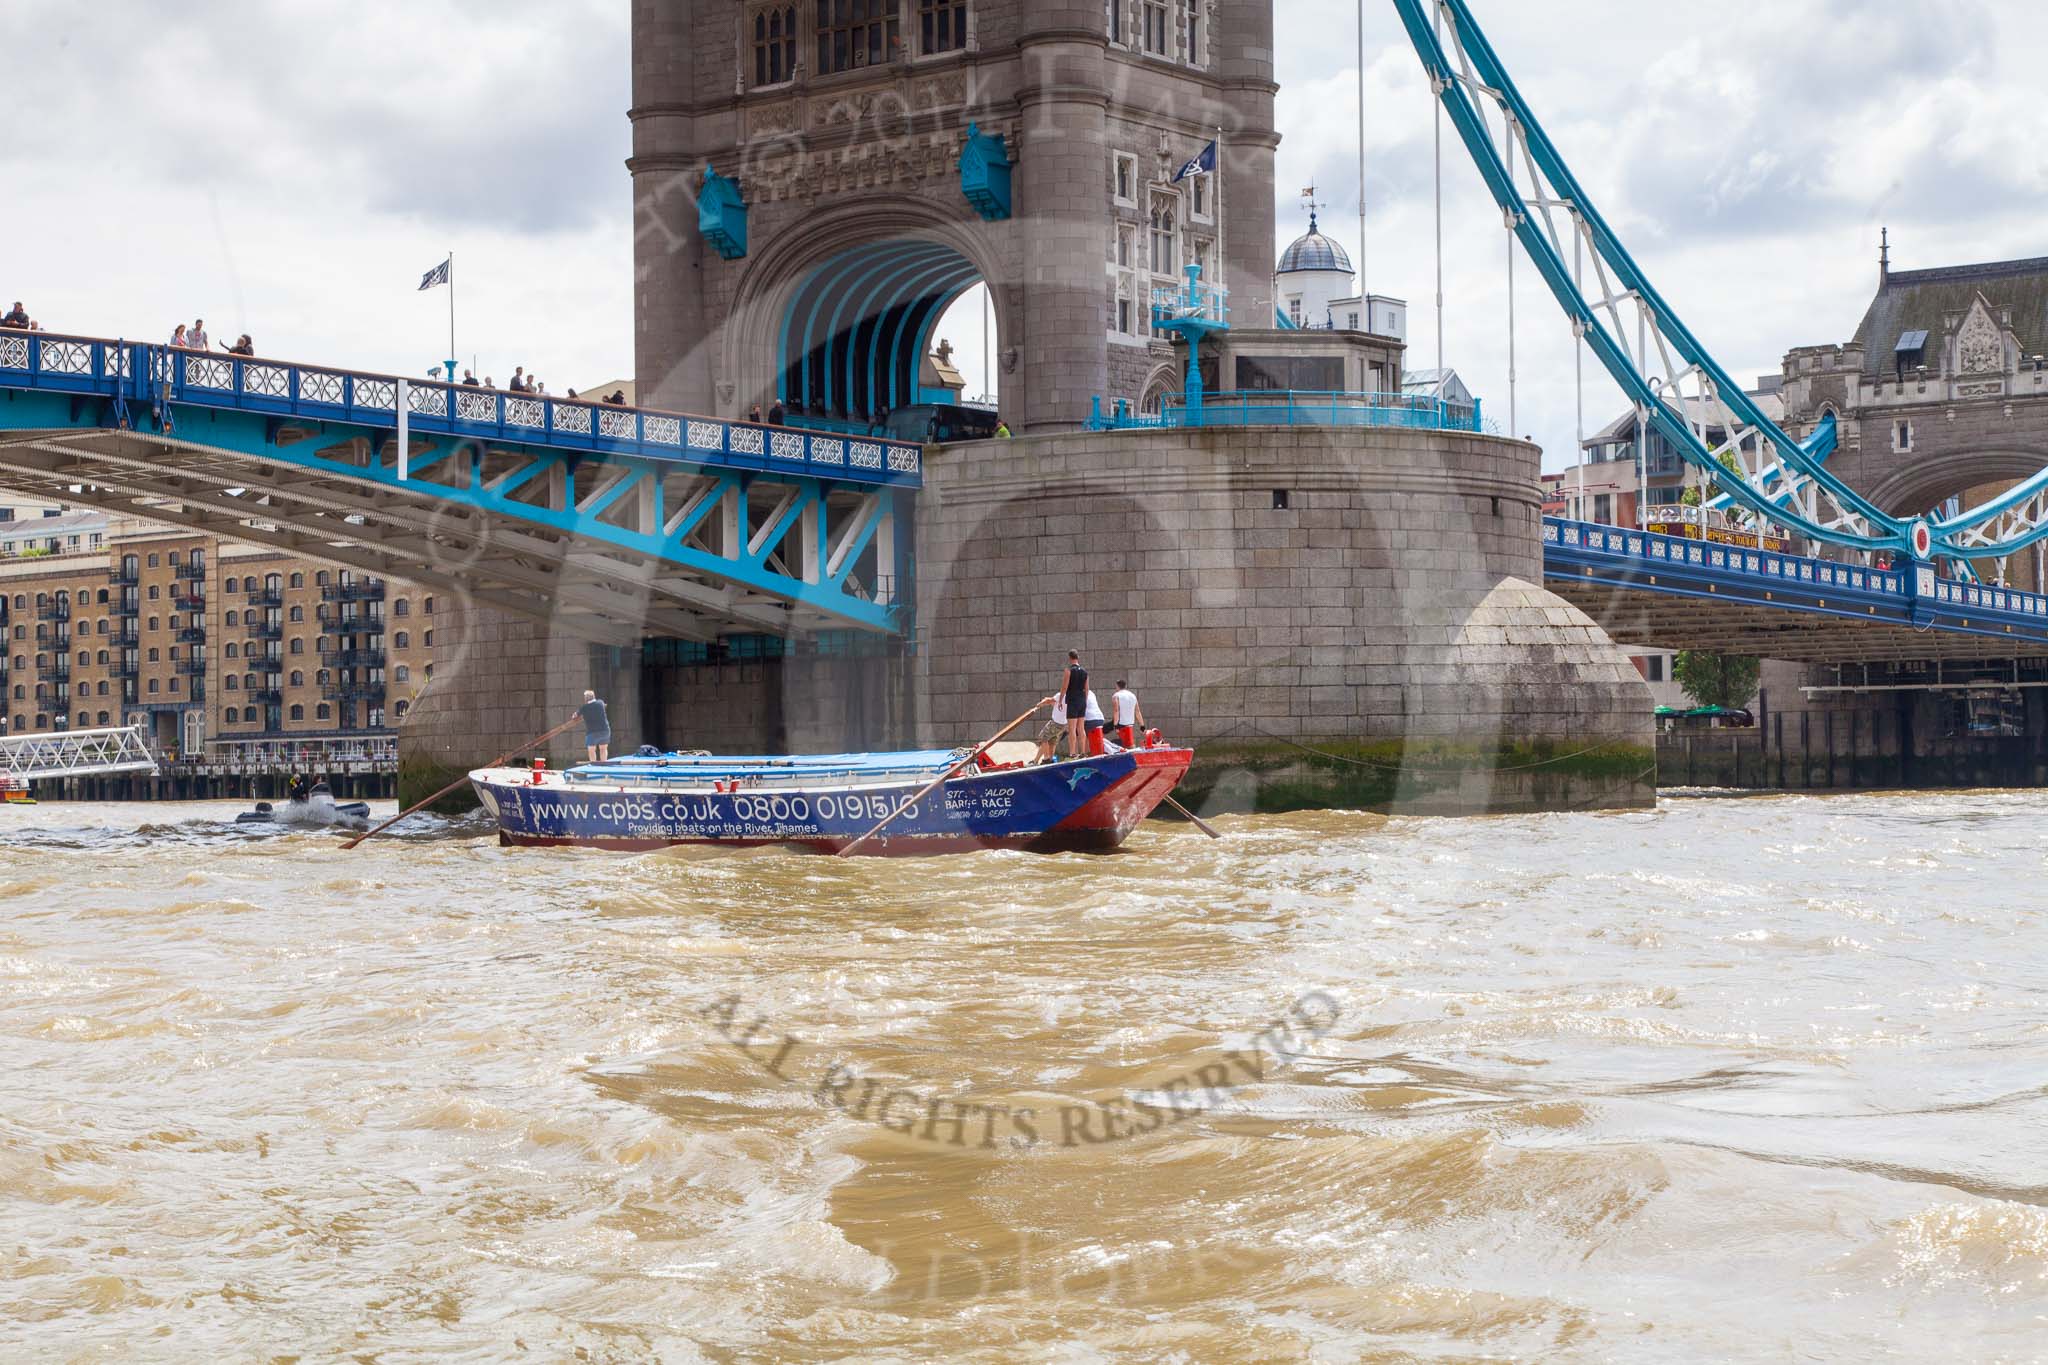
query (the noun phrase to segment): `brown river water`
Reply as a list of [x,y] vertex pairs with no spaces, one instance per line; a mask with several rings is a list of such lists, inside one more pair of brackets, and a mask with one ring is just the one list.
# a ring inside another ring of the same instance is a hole
[[332,835],[247,835],[222,805],[0,807],[0,1359],[1396,1361],[2048,1360],[2048,818],[2038,793],[1668,800],[1652,814],[1429,821],[1338,815],[1225,819],[1220,844],[1174,824],[1145,828],[1121,855],[834,861],[778,852],[622,856],[501,850],[477,824],[438,824],[346,854]]

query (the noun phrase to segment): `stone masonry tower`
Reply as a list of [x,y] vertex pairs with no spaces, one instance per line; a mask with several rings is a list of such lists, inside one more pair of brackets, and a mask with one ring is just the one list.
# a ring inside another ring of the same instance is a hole
[[[857,423],[927,398],[917,378],[942,311],[980,281],[992,286],[1003,409],[1013,428],[1054,431],[1079,425],[1097,397],[1143,405],[1182,387],[1172,345],[1149,328],[1152,289],[1183,283],[1186,264],[1228,287],[1238,326],[1273,326],[1274,153],[1273,0],[633,0],[637,369],[642,403],[733,418],[782,400],[795,424]],[[1216,173],[1174,177],[1214,139],[1220,144]]]

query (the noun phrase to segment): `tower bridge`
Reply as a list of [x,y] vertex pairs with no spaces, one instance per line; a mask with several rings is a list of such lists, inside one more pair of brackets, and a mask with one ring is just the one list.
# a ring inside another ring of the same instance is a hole
[[[1542,520],[1535,447],[1486,432],[1478,417],[1380,402],[1401,365],[1400,338],[1274,327],[1272,0],[1176,4],[1168,27],[1126,0],[986,0],[833,8],[635,0],[633,83],[637,410],[83,337],[0,333],[0,466],[8,483],[461,592],[465,604],[442,625],[457,659],[408,719],[401,779],[413,791],[549,727],[593,681],[659,743],[774,748],[958,741],[986,730],[1074,646],[1141,677],[1149,711],[1273,798],[1457,810],[1640,804],[1650,791],[1648,697],[1617,640],[1838,660],[2048,653],[2048,602],[1970,580],[1970,565],[2048,541],[2048,471],[1952,516],[1897,509],[1843,479],[1841,412],[1818,413],[1794,435],[1757,408],[1684,326],[1592,206],[1462,0],[1393,0],[1449,122],[1573,330],[1683,458],[1713,475],[1732,514],[1796,538],[1800,554],[1748,553]],[[885,412],[930,399],[917,376],[940,316],[977,282],[991,288],[1005,415],[1020,438],[931,450],[870,435]],[[1336,394],[1231,394],[1236,379],[1331,374]],[[1166,305],[1181,289],[1207,300],[1199,329]],[[789,424],[765,427],[741,415],[778,402]],[[590,645],[682,642],[635,657]]]

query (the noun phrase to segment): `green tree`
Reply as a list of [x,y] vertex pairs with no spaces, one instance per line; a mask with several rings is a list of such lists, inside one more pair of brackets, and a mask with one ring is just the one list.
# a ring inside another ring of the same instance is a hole
[[1733,710],[1746,708],[1756,696],[1760,682],[1760,661],[1754,658],[1685,651],[1677,654],[1672,669],[1672,678],[1696,704]]

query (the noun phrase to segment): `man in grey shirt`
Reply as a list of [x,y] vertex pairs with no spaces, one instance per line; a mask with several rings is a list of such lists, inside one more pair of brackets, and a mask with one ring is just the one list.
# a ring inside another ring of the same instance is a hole
[[598,699],[594,691],[585,690],[584,699],[576,714],[584,724],[588,762],[608,761],[611,735],[606,704]]

